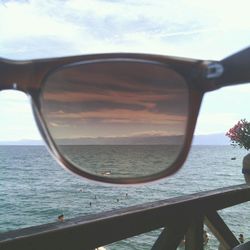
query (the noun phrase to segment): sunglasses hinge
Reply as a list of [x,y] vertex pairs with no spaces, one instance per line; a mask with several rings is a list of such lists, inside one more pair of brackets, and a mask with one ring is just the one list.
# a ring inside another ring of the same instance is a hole
[[205,76],[207,79],[213,79],[218,78],[223,75],[224,70],[223,66],[219,63],[217,62],[205,61],[204,64],[206,65],[206,69]]

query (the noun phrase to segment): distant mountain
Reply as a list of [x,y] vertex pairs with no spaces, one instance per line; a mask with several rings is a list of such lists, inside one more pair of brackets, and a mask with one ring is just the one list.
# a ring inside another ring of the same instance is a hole
[[193,145],[230,145],[230,141],[229,138],[225,136],[226,135],[222,133],[218,133],[216,134],[199,135],[195,135],[193,139]]
[[[94,138],[88,137],[84,138],[80,138],[72,140],[64,139],[60,139],[59,143],[63,145],[69,145],[73,144],[78,145],[105,145],[118,144],[127,145],[132,144],[136,145],[149,144],[165,144],[174,145],[179,144],[182,140],[182,136],[163,136],[154,135],[150,136],[142,136],[120,137],[102,137]],[[193,139],[193,145],[230,145],[230,140],[222,133],[216,133],[218,134],[195,135]],[[44,145],[44,142],[41,140],[21,140],[17,141],[0,141],[0,145]]]
[[183,140],[183,136],[167,136],[152,135],[148,136],[140,136],[118,137],[100,137],[94,138],[88,137],[73,139],[61,139],[56,142],[61,145],[148,145],[146,144],[153,145],[163,144],[170,145],[176,145],[181,144]]
[[44,142],[41,140],[20,140],[16,141],[0,141],[0,145],[44,145]]

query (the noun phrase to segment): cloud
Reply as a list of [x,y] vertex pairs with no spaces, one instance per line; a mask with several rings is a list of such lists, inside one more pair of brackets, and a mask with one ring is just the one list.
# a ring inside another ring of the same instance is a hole
[[239,95],[246,94],[250,95],[250,84],[248,83],[246,84],[239,84],[241,85],[227,87],[223,89],[223,92],[229,94],[234,94],[235,96]]
[[50,113],[48,117],[54,119],[59,118],[63,120],[73,120],[75,119],[83,121],[88,121],[87,120],[91,121],[94,119],[95,122],[98,122],[98,120],[105,123],[111,123],[111,125],[114,121],[118,122],[135,124],[138,123],[146,124],[144,123],[159,124],[164,124],[168,125],[178,123],[185,123],[186,116],[177,115],[160,113],[154,113],[146,110],[142,111],[120,109],[116,109],[108,110],[102,109],[104,110],[100,110],[92,112],[88,112],[66,113]]
[[129,136],[136,137],[146,137],[157,136],[161,137],[159,136],[169,136],[170,134],[168,132],[164,131],[150,130],[152,131],[146,131],[134,133],[133,133]]
[[[215,2],[207,1],[172,1],[100,1],[96,0],[86,1],[47,1],[37,0],[28,2],[11,1],[0,5],[1,44],[0,51],[4,56],[20,58],[45,57],[81,53],[92,53],[114,51],[130,51],[178,55],[196,57],[222,57],[237,47],[246,45],[250,39],[249,30],[250,30],[248,9],[250,4],[246,1],[242,0],[233,3],[226,1]],[[239,14],[234,19],[236,8]],[[244,39],[239,38],[244,35]]]
[[236,113],[224,112],[225,113],[215,112],[213,113],[204,113],[200,115],[197,122],[197,126],[195,134],[201,134],[220,133],[226,133],[238,120],[242,118],[241,116]]
[[112,109],[112,103],[113,107],[120,106],[124,105],[124,107],[129,106],[133,109],[143,108],[152,109],[157,108],[157,103],[162,102],[162,106],[166,106],[168,104],[173,106],[168,110],[172,111],[177,109],[174,106],[178,106],[178,101],[183,97],[188,97],[183,94],[179,96],[177,94],[165,93],[160,94],[160,93],[151,94],[147,93],[136,93],[138,94],[130,93],[123,93],[115,92],[110,90],[103,93],[84,92],[80,93],[71,92],[67,93],[52,93],[46,94],[46,100],[56,102],[58,102],[53,105],[58,105],[58,107],[64,106],[66,109],[67,107],[66,103],[70,104],[77,109],[82,107],[84,109],[92,103],[92,108],[97,107],[100,101],[104,107],[107,105]]
[[1,133],[0,140],[16,140],[24,138],[29,139],[39,139],[41,138],[34,120],[27,96],[19,91],[8,90],[0,92],[0,112],[1,116],[0,129]]

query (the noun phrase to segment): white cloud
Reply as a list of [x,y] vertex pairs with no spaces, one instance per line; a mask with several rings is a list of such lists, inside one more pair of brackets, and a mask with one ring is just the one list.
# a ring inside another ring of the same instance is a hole
[[29,103],[28,98],[23,93],[16,91],[2,91],[0,94],[0,118],[1,116],[0,129],[1,133],[0,136],[0,140],[9,140],[30,139],[39,139],[40,135],[38,131],[32,114],[31,107]]
[[196,129],[195,134],[201,134],[220,133],[226,133],[236,122],[242,118],[243,117],[241,117],[235,113],[223,113],[217,112],[219,113],[207,114],[203,114],[199,116]]
[[[72,36],[77,37],[80,31],[76,25],[63,21],[57,18],[52,16],[49,11],[50,9],[48,4],[47,11],[43,12],[37,4],[33,4],[13,2],[6,3],[6,7],[1,6],[0,11],[0,18],[2,26],[1,29],[1,40],[9,40],[22,39],[26,38],[27,39],[35,37],[56,37],[62,39],[66,41],[70,40]],[[43,44],[39,44],[39,46],[43,47]]]
[[219,90],[206,94],[202,104],[201,109],[199,116],[195,133],[198,134],[204,134],[221,132],[225,133],[239,120],[245,118],[250,121],[250,113],[249,109],[250,103],[250,87],[249,83],[244,85],[241,85],[223,88]]
[[249,100],[250,98],[250,83],[245,83],[247,84],[242,84],[235,86],[234,86],[223,88],[223,92],[229,94],[239,95],[242,94],[249,94]]
[[[238,48],[244,46],[250,39],[250,20],[247,11],[250,4],[246,1],[242,0],[234,4],[223,1],[189,1],[185,0],[177,1],[100,1],[96,0],[86,1],[48,1],[36,0],[29,3],[8,2],[4,5],[0,5],[1,40],[0,51],[4,56],[17,57],[43,57],[81,53],[92,53],[112,51],[130,51],[169,54],[183,56],[220,58]],[[236,6],[240,14],[234,19]],[[240,38],[244,33],[244,39]],[[234,36],[230,34],[237,32]]]

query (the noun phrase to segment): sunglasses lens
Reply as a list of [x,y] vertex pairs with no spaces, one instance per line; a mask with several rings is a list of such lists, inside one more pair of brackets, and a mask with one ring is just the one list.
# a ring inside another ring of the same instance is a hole
[[187,85],[184,79],[174,71],[161,64],[146,61],[128,60],[109,60],[91,61],[64,66],[54,71],[45,79],[42,93],[40,98],[41,112],[49,133],[58,151],[64,159],[80,173],[105,178],[135,180],[142,178],[154,176],[167,171],[175,162],[183,147],[188,116],[189,93]]

